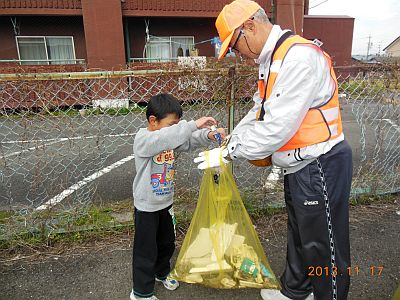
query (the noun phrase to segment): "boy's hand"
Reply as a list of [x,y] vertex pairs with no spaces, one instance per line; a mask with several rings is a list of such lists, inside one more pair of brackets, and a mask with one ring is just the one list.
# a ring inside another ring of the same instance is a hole
[[[223,140],[226,138],[226,134],[224,128],[217,128],[217,132],[220,133],[222,141]],[[216,141],[215,137],[214,136],[214,132],[212,131],[211,130],[208,134],[208,138],[211,140]]]
[[195,121],[197,128],[201,129],[204,128],[209,128],[213,125],[217,125],[217,121],[214,118],[210,117],[201,117]]

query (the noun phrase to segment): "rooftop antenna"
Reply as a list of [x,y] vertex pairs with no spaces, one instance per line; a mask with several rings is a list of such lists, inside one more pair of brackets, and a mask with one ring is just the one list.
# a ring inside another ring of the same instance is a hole
[[13,27],[14,34],[15,36],[19,36],[20,34],[20,25],[16,17],[10,17],[11,22]]
[[146,42],[149,42],[150,41],[149,30],[149,20],[145,20],[145,24],[146,28],[145,27],[146,37]]
[[145,32],[146,36],[145,41],[146,39],[145,45],[143,51],[143,55],[142,55],[144,59],[146,57],[147,45],[148,44],[150,40],[149,31],[149,20],[145,20],[147,19],[143,20],[145,21]]

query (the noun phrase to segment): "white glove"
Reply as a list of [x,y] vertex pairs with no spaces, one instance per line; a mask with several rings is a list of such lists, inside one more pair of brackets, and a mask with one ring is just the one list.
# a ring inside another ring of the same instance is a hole
[[228,157],[228,150],[224,147],[218,147],[220,148],[215,148],[211,150],[202,152],[197,155],[199,156],[194,159],[194,163],[199,163],[197,167],[197,168],[202,170],[205,169],[209,168],[218,167],[221,165],[221,162],[225,163],[225,164],[229,162]]

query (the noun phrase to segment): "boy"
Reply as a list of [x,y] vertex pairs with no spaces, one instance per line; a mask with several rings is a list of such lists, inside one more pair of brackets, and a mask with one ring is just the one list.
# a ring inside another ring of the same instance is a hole
[[[195,121],[179,121],[183,113],[180,104],[176,98],[168,94],[161,94],[151,97],[146,112],[149,127],[140,129],[136,135],[133,148],[135,157],[136,175],[133,184],[133,188],[135,212],[135,231],[133,251],[133,277],[134,287],[130,295],[131,300],[139,299],[158,300],[153,294],[155,281],[161,281],[166,289],[175,290],[180,285],[177,281],[169,278],[170,268],[170,259],[175,249],[174,215],[172,206],[174,190],[174,152],[188,151],[197,147],[209,145],[210,140],[215,140],[211,131],[205,128],[218,124],[213,117],[203,117]],[[225,133],[221,127],[218,131],[224,139]]]

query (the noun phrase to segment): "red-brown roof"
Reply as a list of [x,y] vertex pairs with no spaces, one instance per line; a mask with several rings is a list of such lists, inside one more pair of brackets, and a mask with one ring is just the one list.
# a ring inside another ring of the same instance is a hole
[[179,0],[166,0],[162,1],[158,0],[126,0],[122,5],[123,13],[124,15],[151,16],[193,16],[216,17],[225,4],[229,3],[231,1],[215,0],[189,1]]
[[[189,0],[121,0],[122,10],[124,16],[167,17],[216,17],[223,7],[233,0],[201,0],[197,1]],[[82,15],[82,9],[81,0],[0,0],[0,15]],[[267,13],[270,11],[270,0],[255,0],[265,9]]]
[[305,15],[304,18],[315,19],[353,19],[355,18],[350,16],[344,15]]
[[61,1],[35,0],[28,1],[18,0],[2,0],[0,3],[0,9],[9,9],[20,8],[27,9],[25,8],[44,9],[81,9],[81,0],[65,0]]
[[[187,0],[162,0],[164,1],[156,0],[126,0],[122,3],[123,15],[128,16],[161,16],[166,17],[170,16],[195,17],[216,17],[223,7],[225,5],[231,2],[233,0],[201,0],[197,1]],[[268,0],[256,0],[259,4],[267,10],[267,7],[269,7]]]
[[81,15],[82,13],[81,0],[65,0],[61,1],[51,0],[0,0],[0,15]]

